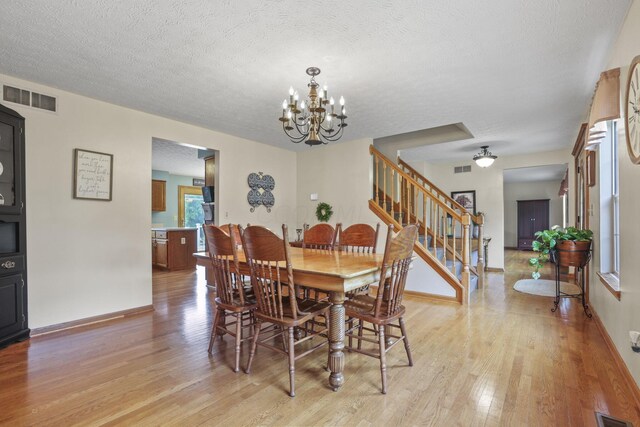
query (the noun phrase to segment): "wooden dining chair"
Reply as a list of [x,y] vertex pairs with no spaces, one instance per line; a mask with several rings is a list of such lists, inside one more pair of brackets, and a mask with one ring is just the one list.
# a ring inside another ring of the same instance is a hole
[[[326,327],[313,332],[308,326],[309,322],[313,322],[316,317],[322,316],[326,319],[329,307],[329,303],[299,298],[295,290],[288,240],[287,226],[283,225],[283,239],[261,226],[250,226],[244,230],[240,229],[246,259],[250,268],[252,284],[257,301],[257,309],[255,313],[257,325],[253,339],[246,371],[249,374],[258,344],[289,356],[290,396],[295,396],[295,361],[328,343]],[[322,340],[296,356],[295,348],[319,335]],[[282,335],[284,349],[265,342]],[[294,328],[304,329],[305,336],[297,340],[294,337]],[[268,324],[272,325],[266,329],[262,327]],[[269,336],[260,338],[265,332]]]
[[[328,224],[322,223],[311,227],[307,224],[304,224],[303,233],[302,248],[306,249],[327,250],[331,251],[335,249],[337,234],[338,229]],[[303,290],[305,297],[321,301],[328,301],[328,294],[311,288],[304,288]]]
[[229,235],[233,234],[233,237],[236,245],[240,246],[242,244],[240,234],[237,226],[238,225],[229,223],[230,224],[224,224],[219,226],[219,228]]
[[370,224],[354,224],[343,230],[340,222],[337,226],[337,246],[339,250],[347,252],[362,253],[376,253],[377,240],[380,226],[377,222],[375,230]]
[[[343,230],[341,222],[336,227],[338,236],[336,246],[339,251],[357,253],[376,253],[377,241],[380,225],[378,222],[375,229],[371,226],[367,224],[354,224]],[[368,293],[369,289],[369,284],[346,293],[347,298],[351,298],[359,294]]]
[[302,247],[310,249],[330,250],[334,250],[337,234],[337,229],[328,224],[320,223],[309,228],[306,224],[304,230]]
[[[382,393],[386,394],[387,388],[386,367],[386,353],[399,342],[403,340],[410,367],[413,365],[411,353],[404,320],[405,308],[402,304],[402,300],[408,272],[412,261],[413,247],[418,235],[418,227],[414,225],[407,225],[393,238],[393,225],[389,225],[379,282],[376,296],[358,295],[344,303],[348,326],[346,335],[349,339],[348,349],[379,359],[382,382]],[[378,344],[378,352],[363,350],[361,345],[363,341]],[[391,328],[400,329],[400,335],[385,333],[385,329],[391,330]],[[351,347],[351,339],[356,339],[358,343],[357,347]],[[364,326],[365,322],[373,324],[371,328]],[[363,331],[367,332],[366,336]]]
[[[238,267],[237,248],[234,233],[227,234],[220,228],[213,225],[204,225],[205,236],[206,236],[216,292],[215,302],[216,306],[216,311],[210,337],[208,352],[211,354],[216,334],[220,334],[221,339],[225,332],[235,338],[235,362],[234,371],[238,372],[240,368],[240,353],[242,341],[249,339],[251,335],[244,336],[243,329],[250,328],[252,331],[256,320],[253,314],[257,306],[254,298],[246,290]],[[227,315],[232,317],[236,320],[230,323],[226,322]]]

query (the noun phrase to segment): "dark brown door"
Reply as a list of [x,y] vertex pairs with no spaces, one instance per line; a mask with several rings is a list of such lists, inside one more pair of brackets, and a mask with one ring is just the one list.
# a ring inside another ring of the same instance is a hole
[[532,243],[535,239],[535,233],[549,228],[549,199],[543,200],[530,200],[518,201],[518,249],[525,250],[532,250]]

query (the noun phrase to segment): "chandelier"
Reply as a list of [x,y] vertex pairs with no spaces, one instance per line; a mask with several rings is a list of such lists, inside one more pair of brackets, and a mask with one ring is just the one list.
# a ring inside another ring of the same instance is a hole
[[481,146],[481,151],[473,157],[473,159],[479,167],[485,168],[491,166],[497,157],[497,156],[493,155],[490,151],[488,151],[489,146]]
[[347,123],[345,123],[346,113],[344,97],[340,97],[339,102],[340,106],[336,109],[334,98],[328,96],[327,86],[321,87],[314,79],[322,71],[316,67],[308,67],[306,73],[311,77],[307,99],[299,102],[299,94],[291,86],[289,90],[289,99],[282,102],[282,117],[278,119],[282,122],[283,130],[293,143],[299,143],[303,141],[310,146],[318,145],[339,140]]

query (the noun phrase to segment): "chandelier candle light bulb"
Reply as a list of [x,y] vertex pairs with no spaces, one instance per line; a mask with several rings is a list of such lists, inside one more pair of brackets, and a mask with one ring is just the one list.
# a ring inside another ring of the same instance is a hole
[[[329,97],[327,85],[320,86],[315,80],[316,76],[320,74],[320,69],[316,67],[309,67],[306,71],[311,78],[308,85],[309,91],[307,98],[301,100],[297,91],[291,86],[289,90],[289,104],[286,104],[286,98],[283,104],[283,116],[279,119],[282,123],[283,130],[293,143],[305,142],[309,146],[324,144],[336,141],[340,139],[347,124],[345,120],[347,120],[344,97],[338,98],[341,106],[341,115],[335,114],[335,101],[333,97]],[[327,104],[331,105],[331,111],[327,112]],[[298,109],[298,100],[301,104]]]

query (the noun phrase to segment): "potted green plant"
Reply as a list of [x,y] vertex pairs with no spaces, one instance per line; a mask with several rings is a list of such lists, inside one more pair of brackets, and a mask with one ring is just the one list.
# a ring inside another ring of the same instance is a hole
[[532,278],[537,279],[541,276],[539,271],[546,262],[550,260],[557,263],[562,266],[568,266],[583,267],[588,261],[589,254],[593,233],[590,229],[578,229],[574,227],[568,227],[564,229],[558,226],[554,226],[549,230],[543,230],[535,233],[536,239],[532,244],[532,249],[539,254],[535,257],[529,259],[529,263],[533,268]]

